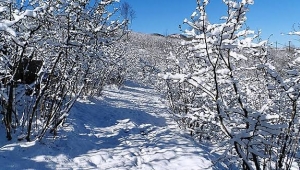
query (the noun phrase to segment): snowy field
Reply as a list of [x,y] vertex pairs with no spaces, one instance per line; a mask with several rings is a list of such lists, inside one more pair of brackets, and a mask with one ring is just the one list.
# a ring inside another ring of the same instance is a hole
[[58,133],[59,135],[54,141],[51,136],[40,142],[36,141],[30,142],[19,142],[14,138],[11,142],[6,141],[4,127],[0,128],[2,136],[0,142],[1,146],[0,151],[0,155],[1,169],[119,169],[141,169],[145,170],[171,169],[189,170],[210,169],[219,169],[221,168],[211,167],[211,162],[214,158],[205,147],[202,147],[197,144],[186,134],[182,134],[170,117],[164,104],[158,94],[152,89],[139,86],[133,83],[126,83],[124,87],[120,89],[110,87],[105,90],[103,97],[86,100],[81,99],[76,103],[71,112],[70,117],[66,120],[62,129]]

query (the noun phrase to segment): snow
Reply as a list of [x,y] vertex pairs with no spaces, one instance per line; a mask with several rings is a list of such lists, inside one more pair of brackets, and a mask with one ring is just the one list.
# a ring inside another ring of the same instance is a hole
[[[102,5],[106,5],[112,3],[114,1],[110,0],[101,0],[100,4]],[[116,2],[117,2],[117,1],[116,0]]]
[[254,0],[242,0],[242,4],[249,4],[253,5],[254,4]]
[[0,7],[0,12],[4,12],[8,11],[8,7],[2,7],[4,6]]
[[[300,63],[300,57],[296,58],[294,62],[297,64]],[[300,54],[300,49],[299,52]]]
[[5,23],[0,23],[0,31],[5,31],[9,33],[14,36],[16,36],[16,33],[12,28],[8,27],[9,26]]
[[197,16],[197,12],[193,12],[191,16],[193,18]]
[[[178,169],[182,170],[187,169],[213,169],[211,167],[214,156],[209,153],[209,149],[203,147],[196,143],[188,135],[181,132],[168,113],[164,102],[156,92],[152,89],[140,86],[131,82],[127,82],[122,89],[117,89],[112,86],[105,89],[103,97],[84,99],[80,99],[76,102],[63,126],[58,132],[58,137],[54,140],[51,135],[41,141],[26,142],[17,140],[8,142],[4,137],[0,138],[0,160],[3,169],[141,169],[145,170],[150,169]],[[5,134],[2,126],[0,134]]]
[[244,55],[236,53],[237,52],[230,51],[230,56],[231,56],[237,60],[244,59],[242,60],[247,60],[247,59]]
[[292,32],[287,33],[290,35],[300,35],[300,31],[296,31]]

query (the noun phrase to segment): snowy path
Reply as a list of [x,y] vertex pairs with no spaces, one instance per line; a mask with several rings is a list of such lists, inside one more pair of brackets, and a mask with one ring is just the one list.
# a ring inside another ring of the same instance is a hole
[[55,140],[45,139],[43,143],[37,142],[32,142],[28,143],[22,142],[9,143],[1,140],[0,157],[1,169],[90,169],[139,169],[148,170],[168,169],[193,170],[204,169],[211,165],[209,158],[212,156],[204,150],[196,146],[194,142],[180,134],[176,126],[168,116],[165,106],[160,100],[159,96],[151,89],[140,87],[132,83],[124,86],[121,90],[113,89],[106,89],[104,93],[103,98],[95,99],[91,101],[81,101],[77,102],[72,110],[71,117],[67,119],[63,129],[60,132],[60,137]]

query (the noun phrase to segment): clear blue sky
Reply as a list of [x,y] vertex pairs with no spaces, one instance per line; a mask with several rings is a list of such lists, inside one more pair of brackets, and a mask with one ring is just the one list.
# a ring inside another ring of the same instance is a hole
[[[253,5],[250,6],[250,11],[247,15],[248,20],[247,25],[253,30],[262,30],[262,38],[267,39],[272,34],[270,41],[274,42],[278,41],[278,47],[281,44],[286,44],[290,41],[297,46],[300,46],[300,37],[288,36],[281,35],[281,33],[287,33],[293,30],[293,26],[295,23],[295,28],[300,31],[299,25],[300,23],[300,0],[255,0]],[[121,0],[121,2],[127,1],[136,12],[136,17],[133,21],[131,28],[133,31],[147,33],[156,33],[164,34],[180,33],[178,25],[182,24],[183,20],[186,18],[190,18],[190,16],[194,11],[196,7],[196,0]],[[226,13],[226,9],[221,0],[210,0],[208,15],[211,22],[218,22],[220,17]]]

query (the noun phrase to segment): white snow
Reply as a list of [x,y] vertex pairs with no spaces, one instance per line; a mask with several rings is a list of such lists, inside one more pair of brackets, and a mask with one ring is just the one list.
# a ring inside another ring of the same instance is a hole
[[300,35],[300,31],[296,31],[292,32],[287,33],[290,35]]
[[16,36],[16,33],[12,28],[8,27],[8,25],[4,23],[0,23],[0,31],[5,31],[12,35],[12,36]]
[[[55,139],[50,136],[40,142],[38,141],[29,142],[7,141],[4,135],[0,140],[0,156],[1,168],[6,169],[119,169],[153,169],[157,170],[162,169],[182,170],[203,169],[207,168],[212,169],[211,165],[213,157],[208,149],[201,146],[195,142],[186,134],[181,133],[177,126],[170,117],[164,103],[157,93],[152,89],[142,87],[128,81],[125,86],[121,89],[110,87],[105,90],[103,97],[95,98],[88,100],[78,100],[71,111],[70,116],[65,122],[63,127],[58,132],[59,136]],[[2,126],[0,134],[5,134]]]
[[197,17],[197,12],[193,12],[191,16],[193,19],[196,15]]
[[6,12],[8,9],[8,7],[2,7],[4,6],[0,7],[0,12]]
[[247,56],[246,58],[244,55],[236,53],[237,52],[230,51],[230,56],[231,56],[237,60],[244,59],[242,60],[247,60]]

